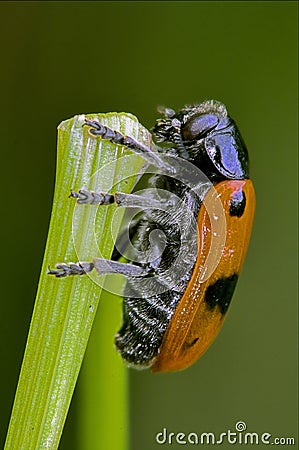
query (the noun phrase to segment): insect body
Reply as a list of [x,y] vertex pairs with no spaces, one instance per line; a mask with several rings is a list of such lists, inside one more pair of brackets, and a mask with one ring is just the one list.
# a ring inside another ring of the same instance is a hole
[[[221,327],[231,300],[245,256],[251,232],[255,206],[255,197],[252,183],[249,178],[247,149],[233,120],[228,116],[225,106],[219,102],[211,100],[194,106],[188,106],[177,112],[165,108],[164,117],[158,120],[153,130],[157,143],[164,143],[154,151],[134,140],[104,126],[96,121],[86,121],[92,135],[129,147],[133,151],[142,154],[162,172],[152,177],[151,184],[158,192],[162,190],[176,195],[176,201],[136,195],[119,193],[96,193],[83,190],[71,194],[80,204],[110,204],[114,202],[122,207],[139,206],[145,210],[139,221],[134,227],[134,245],[139,254],[151,255],[146,258],[124,263],[97,258],[92,262],[81,262],[74,264],[57,264],[55,269],[48,272],[58,277],[87,273],[95,268],[100,273],[119,273],[127,276],[123,305],[123,324],[115,339],[116,347],[128,364],[140,368],[151,367],[152,371],[159,372],[184,369],[196,361],[212,342]],[[193,167],[204,175],[203,180],[195,175],[197,188],[206,186],[204,179],[211,182],[201,196],[194,187]],[[185,176],[180,178],[180,161],[188,163],[187,169],[182,170]],[[186,173],[192,178],[192,183],[185,182]],[[170,165],[173,160],[173,172]]]

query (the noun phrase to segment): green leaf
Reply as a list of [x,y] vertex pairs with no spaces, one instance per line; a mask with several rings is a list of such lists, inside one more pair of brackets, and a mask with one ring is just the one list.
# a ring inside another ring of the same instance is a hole
[[[96,118],[102,123],[125,134],[136,138],[146,145],[150,145],[150,135],[131,114],[94,114],[76,116],[61,123],[58,129],[58,150],[56,182],[51,220],[35,305],[5,446],[6,450],[57,449],[59,442],[101,295],[104,277],[96,274],[58,279],[47,274],[48,265],[52,267],[58,262],[92,261],[94,257],[110,257],[114,244],[110,229],[112,219],[114,232],[119,226],[122,218],[122,211],[112,206],[77,205],[74,199],[68,197],[72,190],[77,191],[83,187],[89,190],[109,192],[119,191],[130,192],[144,163],[143,159],[124,148],[90,135],[86,126],[82,127],[85,117]],[[105,442],[105,434],[109,436],[111,448],[126,449],[126,377],[124,364],[114,350],[112,341],[103,338],[98,344],[97,359],[103,362],[97,375],[97,383],[101,388],[92,393],[93,383],[90,379],[91,390],[88,395],[93,397],[92,415],[97,414],[101,419],[100,426],[95,429],[93,450],[104,448],[99,442]],[[110,309],[112,313],[109,317],[109,304],[105,308],[105,318],[101,321],[113,336],[116,323],[120,323],[121,300]],[[112,418],[105,410],[109,394],[118,396],[118,405]],[[111,424],[116,421],[117,425],[112,432]],[[82,436],[91,435],[82,431]]]

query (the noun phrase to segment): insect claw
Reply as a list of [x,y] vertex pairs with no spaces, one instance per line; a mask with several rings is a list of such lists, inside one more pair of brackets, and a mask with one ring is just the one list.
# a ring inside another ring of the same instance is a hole
[[68,198],[76,198],[76,199],[80,198],[80,194],[73,191],[71,191],[70,196],[69,194]]

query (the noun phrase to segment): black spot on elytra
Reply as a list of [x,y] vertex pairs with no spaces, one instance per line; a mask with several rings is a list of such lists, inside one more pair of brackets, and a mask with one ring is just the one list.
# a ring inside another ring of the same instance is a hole
[[189,345],[192,346],[196,344],[196,342],[200,339],[198,337],[194,339],[193,340]]
[[187,340],[184,344],[184,346],[189,348],[193,346],[198,342],[199,338],[200,337],[197,337],[195,338],[190,342],[188,344]]
[[243,190],[235,191],[231,199],[230,204],[229,212],[231,216],[235,216],[240,217],[243,215],[245,209],[246,203],[246,198],[245,194]]
[[238,278],[238,274],[234,274],[228,277],[224,277],[219,279],[213,284],[208,287],[205,296],[205,300],[208,305],[210,309],[214,309],[218,305],[221,313],[225,314],[229,306]]

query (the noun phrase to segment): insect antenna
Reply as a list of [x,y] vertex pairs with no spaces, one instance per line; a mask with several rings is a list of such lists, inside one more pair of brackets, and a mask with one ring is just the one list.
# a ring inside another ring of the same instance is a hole
[[174,119],[172,122],[173,127],[174,126],[176,131],[173,134],[173,135],[172,139],[175,144],[179,154],[179,156],[185,159],[189,159],[189,155],[183,142],[181,132],[181,122],[178,120]]

